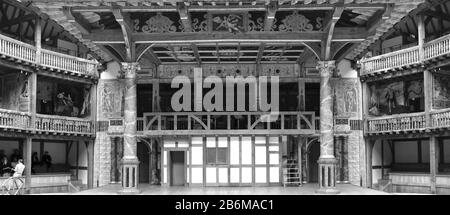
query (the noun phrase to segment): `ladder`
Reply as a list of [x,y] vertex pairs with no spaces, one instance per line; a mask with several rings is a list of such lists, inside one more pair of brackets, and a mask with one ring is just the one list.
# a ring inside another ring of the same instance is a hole
[[287,161],[283,166],[283,185],[284,187],[289,186],[300,186],[302,185],[301,174],[299,171],[298,164],[296,159],[287,159]]

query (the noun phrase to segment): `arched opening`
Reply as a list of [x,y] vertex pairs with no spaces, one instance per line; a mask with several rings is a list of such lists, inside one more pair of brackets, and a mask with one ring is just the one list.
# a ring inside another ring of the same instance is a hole
[[318,168],[318,164],[317,162],[319,158],[320,154],[320,145],[318,141],[313,141],[309,146],[307,150],[308,156],[308,182],[318,182],[318,174],[319,176]]
[[143,142],[138,142],[137,147],[137,152],[138,160],[140,161],[139,166],[139,183],[150,183],[150,150],[149,145]]

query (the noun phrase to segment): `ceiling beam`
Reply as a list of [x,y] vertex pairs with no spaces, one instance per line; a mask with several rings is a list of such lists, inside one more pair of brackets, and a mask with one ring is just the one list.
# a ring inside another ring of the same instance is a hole
[[[231,5],[227,6],[223,5],[197,5],[191,4],[189,7],[189,11],[193,12],[218,11],[236,12],[239,11],[266,11],[266,5],[261,4],[251,5]],[[288,5],[279,5],[278,8],[279,11],[283,11],[300,10],[304,11],[319,10],[333,10],[336,6],[336,4],[308,4]],[[124,12],[177,12],[177,7],[165,6],[147,6],[141,5],[139,6],[123,6],[122,8]],[[354,3],[350,4],[345,4],[345,8],[350,10],[355,9],[383,9],[386,7],[386,3]],[[105,6],[81,6],[75,5],[72,7],[72,11],[77,12],[111,12],[111,7]],[[45,1],[45,4],[53,0],[33,0],[33,2]]]
[[122,7],[114,6],[112,11],[115,18],[121,27],[123,40],[125,45],[127,59],[126,60],[130,62],[132,62],[135,55],[133,48],[134,47],[132,35],[132,27],[131,29],[132,23],[128,13],[124,13],[121,8]]
[[89,34],[91,30],[91,27],[90,27],[88,22],[79,14],[73,14],[69,7],[63,7],[63,12],[66,17],[67,17],[67,21],[79,29],[82,34]]
[[271,2],[267,5],[267,9],[265,17],[265,25],[264,30],[269,32],[273,24],[275,17],[276,12],[278,8],[278,2],[276,1],[269,1]]
[[[132,33],[133,40],[136,44],[153,43],[186,43],[209,42],[279,42],[283,43],[290,42],[322,42],[322,38],[329,33],[319,31],[313,32],[256,32],[239,34],[217,33],[211,33],[207,34],[203,32],[181,33],[174,33],[170,34],[162,33]],[[342,27],[334,29],[334,35],[331,41],[336,42],[360,42],[365,40],[369,36],[364,28]],[[125,42],[121,30],[92,30],[90,34],[82,36],[96,43],[102,44],[119,43],[123,44]]]
[[191,22],[187,6],[183,3],[179,2],[177,4],[177,8],[180,18],[181,21],[183,25],[185,32],[191,32],[192,30]]
[[325,34],[323,38],[322,53],[322,60],[330,60],[331,54],[331,45],[333,36],[335,32],[335,26],[338,21],[343,13],[344,9],[343,7],[336,7],[334,11],[330,13],[330,17],[328,19],[324,28],[324,30]]
[[444,20],[448,22],[450,22],[450,18],[449,15],[445,14],[444,14],[440,12],[429,10],[430,11],[425,11],[420,14],[428,16],[442,20]]
[[[112,53],[109,49],[104,46],[106,45],[98,45],[96,46],[108,55],[115,61],[119,63],[124,61],[124,59],[121,59],[122,57]],[[118,53],[119,55],[121,54],[119,53]]]
[[2,20],[2,23],[1,21],[0,25],[2,28],[11,26],[32,20],[36,19],[37,16],[34,14],[28,14],[26,15],[17,17],[17,18],[10,20]]
[[375,31],[377,27],[387,19],[389,19],[394,8],[394,5],[392,4],[388,4],[384,10],[379,10],[367,21],[366,26],[367,31],[371,33]]

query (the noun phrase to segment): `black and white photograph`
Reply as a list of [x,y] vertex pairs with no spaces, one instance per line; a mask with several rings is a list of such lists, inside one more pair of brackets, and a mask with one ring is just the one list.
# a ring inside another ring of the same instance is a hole
[[379,195],[387,196],[450,195],[450,0],[0,0],[0,194],[27,196],[126,196],[168,199],[156,208],[171,210],[176,214],[229,214],[233,211],[245,210],[249,214],[274,214],[282,198],[314,195],[318,196]]

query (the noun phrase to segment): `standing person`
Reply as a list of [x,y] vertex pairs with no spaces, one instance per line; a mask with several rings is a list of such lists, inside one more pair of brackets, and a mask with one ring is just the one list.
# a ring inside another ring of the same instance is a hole
[[10,177],[9,176],[11,169],[10,165],[6,156],[3,156],[3,158],[0,163],[0,177],[6,176]]
[[47,172],[48,172],[52,165],[52,160],[51,156],[50,156],[48,151],[45,151],[43,156],[42,157],[41,161],[43,161],[41,162],[47,166]]
[[37,152],[33,152],[32,157],[32,165],[31,169],[32,168],[31,172],[34,173],[35,173],[34,167],[40,163]]

